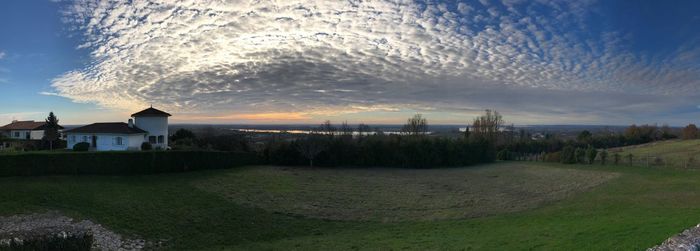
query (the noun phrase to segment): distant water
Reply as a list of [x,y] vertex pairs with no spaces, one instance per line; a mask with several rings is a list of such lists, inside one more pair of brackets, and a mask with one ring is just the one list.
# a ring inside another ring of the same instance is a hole
[[[241,128],[229,129],[231,130],[241,132],[269,133],[270,134],[282,133],[299,134],[309,134],[314,131],[308,130],[288,130],[266,129],[251,129],[247,128],[245,129]],[[381,131],[381,133],[395,135],[402,134],[402,132],[396,131]],[[379,133],[375,131],[371,131],[369,132],[363,132],[364,135],[373,135]],[[354,136],[360,135],[360,131],[353,131],[350,133]],[[335,132],[336,135],[341,135],[343,132]],[[427,132],[427,134],[431,134],[434,132]],[[315,132],[323,134],[323,132]]]

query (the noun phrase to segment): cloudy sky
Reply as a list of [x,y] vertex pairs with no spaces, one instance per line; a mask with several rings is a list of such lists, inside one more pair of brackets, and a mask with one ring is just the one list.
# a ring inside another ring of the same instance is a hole
[[216,123],[315,123],[325,120],[374,123],[400,123],[413,114],[422,113],[433,123],[457,124],[466,123],[486,108],[499,110],[508,122],[519,124],[597,124],[664,123],[679,125],[700,121],[700,2],[691,0],[670,4],[660,1],[477,0],[473,1],[355,0],[218,0],[80,1],[9,0],[0,2],[0,124],[14,119],[40,119],[53,109],[65,123],[84,123],[100,121],[123,121],[131,113],[150,105],[173,113],[175,122]]

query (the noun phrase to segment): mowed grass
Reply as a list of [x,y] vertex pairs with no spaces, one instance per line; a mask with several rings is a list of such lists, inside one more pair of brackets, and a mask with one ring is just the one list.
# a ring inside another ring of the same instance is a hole
[[468,168],[431,169],[363,168],[324,168],[254,167],[244,168],[208,179],[194,182],[195,186],[203,190],[219,194],[236,203],[279,213],[297,215],[312,218],[339,220],[379,221],[383,222],[470,218],[519,211],[536,207],[544,203],[565,198],[577,192],[586,190],[617,177],[618,173],[569,169],[550,168],[533,165],[512,163]]
[[[278,172],[282,176],[296,176],[274,167],[262,167],[147,176],[109,177],[86,176],[78,177],[20,177],[0,179],[0,216],[47,210],[58,210],[74,217],[91,219],[123,234],[139,236],[151,240],[166,240],[166,249],[203,250],[220,249],[245,250],[339,250],[369,249],[454,250],[513,250],[536,249],[577,250],[643,249],[659,243],[666,238],[700,222],[700,172],[689,170],[666,170],[635,167],[567,166],[553,164],[508,162],[479,167],[429,170],[428,174],[400,174],[415,180],[425,177],[429,184],[439,184],[440,179],[446,179],[451,189],[426,190],[434,195],[441,191],[458,201],[468,186],[456,186],[452,176],[481,177],[485,179],[497,179],[522,171],[534,172],[595,173],[608,180],[598,186],[575,190],[565,196],[512,211],[500,211],[474,218],[452,218],[433,220],[429,217],[411,221],[406,218],[385,222],[375,217],[339,220],[327,220],[283,210],[266,209],[252,202],[263,196],[290,195],[296,200],[307,198],[288,191],[303,189],[310,193],[308,178],[266,178]],[[399,194],[403,189],[387,187],[412,182],[388,182],[386,188],[372,183],[367,192],[381,193],[389,190],[388,195],[370,199],[371,195],[367,195],[369,201],[392,197],[415,198],[411,195]],[[334,189],[329,185],[339,181],[339,189],[373,172],[364,170],[341,182],[343,175],[331,176],[328,181],[320,181],[323,189]],[[532,182],[559,184],[563,176],[548,174],[545,180],[516,179],[509,189],[521,190]],[[251,202],[245,203],[231,197],[232,192],[228,188],[247,187],[252,191],[269,195],[251,195]],[[416,172],[421,170],[380,170],[378,176],[390,177],[380,172]],[[207,186],[207,182],[215,182],[225,187],[217,190]],[[250,182],[268,183],[269,189],[260,189]],[[452,199],[447,196],[435,199],[436,203],[448,203]],[[358,199],[347,199],[351,193],[337,195],[346,198],[348,203],[357,203]],[[318,192],[326,200],[331,192]],[[314,171],[301,168],[302,176]],[[496,178],[489,172],[499,172]],[[615,172],[619,177],[607,177]],[[469,172],[486,172],[477,175]]]
[[650,166],[663,166],[679,168],[700,168],[700,139],[696,140],[671,140],[654,142],[642,145],[617,148],[621,152],[617,152],[622,156],[620,160],[624,163],[628,163],[626,156],[632,154],[636,164],[646,166],[648,157]]

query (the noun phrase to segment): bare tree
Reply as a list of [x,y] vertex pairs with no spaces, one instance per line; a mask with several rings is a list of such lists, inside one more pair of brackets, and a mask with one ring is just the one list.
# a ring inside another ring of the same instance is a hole
[[421,114],[417,114],[410,118],[408,119],[406,124],[404,125],[402,129],[402,133],[409,135],[423,135],[427,134],[428,128],[428,126],[427,119],[423,118]]
[[323,151],[324,151],[326,146],[324,140],[316,134],[311,134],[306,137],[297,140],[295,146],[302,156],[309,160],[310,167],[313,167],[313,162],[316,156]]
[[333,137],[337,131],[337,127],[333,126],[330,120],[326,120],[325,122],[320,125],[319,130],[321,133],[330,137]]
[[495,142],[499,133],[500,129],[504,123],[501,115],[496,111],[492,111],[488,109],[485,112],[485,114],[474,119],[471,130],[471,135],[474,137],[486,139]]
[[369,133],[371,130],[370,126],[367,125],[363,123],[360,123],[357,128],[357,129],[359,136],[359,137],[363,137],[365,134],[369,134]]
[[689,125],[683,128],[682,131],[682,139],[688,140],[689,139],[697,139],[698,137],[699,131],[695,124],[689,124]]
[[347,121],[344,121],[341,125],[339,130],[341,135],[345,137],[352,136],[353,130],[348,124]]

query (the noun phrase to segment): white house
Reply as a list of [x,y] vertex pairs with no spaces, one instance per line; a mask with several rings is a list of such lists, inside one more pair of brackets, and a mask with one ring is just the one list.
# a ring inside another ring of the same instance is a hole
[[151,107],[142,111],[132,114],[133,119],[129,119],[128,123],[119,122],[111,123],[96,123],[85,126],[72,129],[64,132],[66,136],[68,149],[72,149],[75,144],[82,142],[86,142],[90,144],[91,150],[100,151],[109,151],[140,150],[143,142],[148,142],[152,145],[154,149],[166,149],[168,145],[168,118],[170,114]]
[[[0,127],[0,133],[5,136],[12,139],[31,140],[42,140],[44,136],[44,131],[46,126],[46,122],[24,121],[14,121],[7,125]],[[64,128],[59,126],[59,130]]]

